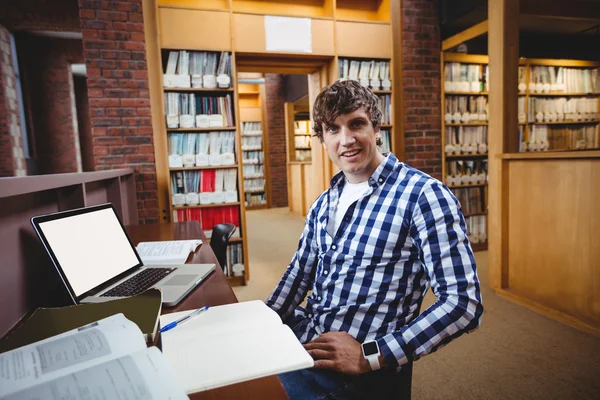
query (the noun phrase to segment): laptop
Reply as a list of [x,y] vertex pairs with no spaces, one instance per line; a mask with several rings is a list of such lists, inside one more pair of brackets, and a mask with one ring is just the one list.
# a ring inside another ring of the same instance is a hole
[[112,204],[101,205],[54,213],[31,218],[32,225],[43,244],[75,304],[81,303],[100,302],[134,295],[152,287],[162,289],[164,306],[174,306],[179,302],[215,269],[215,264],[154,265],[145,266],[130,239]]

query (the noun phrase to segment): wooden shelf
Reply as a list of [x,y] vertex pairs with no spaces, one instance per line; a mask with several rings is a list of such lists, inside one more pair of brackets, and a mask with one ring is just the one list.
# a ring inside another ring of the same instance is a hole
[[372,90],[374,94],[392,94],[392,91],[390,90]]
[[238,168],[238,164],[231,164],[233,165],[229,165],[207,166],[203,166],[183,167],[179,167],[169,168],[171,172],[176,171],[181,171],[200,170],[204,170],[223,169]]
[[538,122],[530,123],[528,124],[535,125],[570,125],[575,124],[573,125],[592,124],[598,124],[600,121],[596,120],[592,121],[571,121],[551,122]]
[[233,93],[235,89],[231,88],[177,88],[165,87],[164,86],[163,91],[168,92],[196,92],[217,93]]
[[240,205],[240,202],[237,202],[233,203],[222,203],[216,204],[194,205],[176,206],[172,206],[173,210],[186,209],[207,208],[223,207],[228,206],[233,206]]
[[230,285],[233,286],[241,286],[245,285],[245,280],[244,276],[227,276],[227,279]]
[[469,154],[449,155],[445,155],[445,158],[448,159],[455,159],[474,158],[487,158],[488,156],[487,152],[486,154]]
[[483,122],[481,123],[459,123],[445,124],[445,126],[487,126],[488,124],[487,122]]
[[484,183],[485,184],[476,184],[462,185],[448,186],[449,189],[454,189],[469,188],[484,187],[488,185]]
[[515,160],[540,159],[581,159],[600,158],[600,149],[586,149],[584,150],[573,150],[557,151],[535,152],[509,153],[503,154],[499,157],[502,159]]
[[245,137],[262,137],[263,134],[261,133],[259,134],[243,134],[240,136]]
[[246,210],[255,210],[264,209],[268,209],[268,205],[266,204],[260,204],[258,205],[248,205],[246,206]]
[[486,216],[487,214],[487,212],[479,212],[475,213],[467,214],[462,215],[466,218],[477,216]]
[[241,91],[237,93],[240,95],[250,95],[255,96],[260,95],[260,91]]
[[295,150],[312,150],[312,148],[310,147],[295,147]]
[[485,251],[488,249],[488,245],[487,240],[486,242],[480,243],[471,243],[471,245],[473,252],[484,251]]
[[394,126],[391,124],[383,124],[379,127],[381,128],[386,129],[390,129]]
[[231,127],[222,127],[200,128],[166,128],[167,132],[202,132],[223,131],[233,131],[237,130],[237,127],[233,126]]
[[229,239],[229,243],[241,243],[243,242],[243,238],[239,237],[232,237]]
[[482,92],[446,92],[443,94],[447,95],[460,96],[471,95],[473,96],[478,95],[487,96],[488,94],[487,90]]
[[245,177],[244,175],[243,179],[246,180],[250,180],[265,179],[265,177],[264,176],[256,177]]
[[531,97],[600,97],[600,93],[530,93],[528,92],[525,94]]
[[265,189],[259,190],[251,189],[247,189],[243,192],[246,193],[250,193],[250,194],[254,193],[265,193]]

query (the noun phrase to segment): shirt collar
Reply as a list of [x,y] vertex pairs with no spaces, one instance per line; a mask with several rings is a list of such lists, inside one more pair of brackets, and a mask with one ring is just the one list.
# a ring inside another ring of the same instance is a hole
[[[376,169],[373,173],[368,180],[371,187],[375,188],[384,183],[399,162],[395,156],[391,152],[386,155],[384,159]],[[344,183],[344,175],[343,171],[340,171],[334,175],[330,182],[331,188],[334,188]]]

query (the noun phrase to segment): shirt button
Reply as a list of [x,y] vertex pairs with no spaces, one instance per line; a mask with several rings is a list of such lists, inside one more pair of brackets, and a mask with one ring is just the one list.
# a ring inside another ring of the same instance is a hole
[[378,182],[379,181],[381,184],[383,182],[383,178],[379,178]]
[[317,301],[321,301],[322,300],[321,296],[318,296],[317,299]]
[[323,272],[324,275],[328,275],[328,270],[326,270],[324,271]]
[[337,247],[334,243],[334,245],[332,245],[332,249],[335,250],[337,249]]
[[313,315],[311,314],[309,314],[308,317],[312,319]]

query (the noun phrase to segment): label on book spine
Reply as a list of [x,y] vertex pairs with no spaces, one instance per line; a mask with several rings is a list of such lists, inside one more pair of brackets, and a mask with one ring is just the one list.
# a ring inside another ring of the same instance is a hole
[[194,116],[190,115],[180,115],[179,118],[179,124],[181,128],[193,128],[195,125],[195,120]]
[[214,166],[222,165],[222,158],[221,154],[211,154],[207,157],[209,157],[209,165]]
[[209,127],[224,127],[224,120],[223,115],[219,114],[208,115],[209,125]]
[[229,88],[231,83],[231,79],[230,79],[229,75],[223,74],[221,74],[217,76],[216,81],[218,85],[219,88]]
[[180,205],[184,205],[186,200],[184,194],[173,194],[172,197],[172,204],[175,206]]
[[210,125],[209,116],[205,114],[198,114],[200,115],[196,115],[196,127],[201,128],[208,128]]
[[203,79],[202,75],[192,75],[191,78],[191,83],[193,88],[202,88],[203,86]]
[[170,128],[178,128],[179,126],[179,115],[167,115],[166,118],[167,127]]
[[194,154],[183,154],[182,158],[182,162],[184,167],[190,167],[195,165],[196,158]]
[[236,191],[226,191],[225,193],[224,191],[225,197],[225,202],[228,203],[233,203],[238,201],[238,192]]
[[191,192],[185,194],[185,198],[186,204],[190,205],[194,205],[199,204],[199,194],[197,193]]
[[168,157],[169,163],[169,167],[172,168],[179,168],[183,167],[183,160],[181,155],[177,154],[172,154],[174,155],[169,155],[169,159]]
[[226,197],[224,192],[214,192],[212,198],[213,196],[212,201],[213,203],[218,204],[225,203],[225,201]]
[[216,88],[217,86],[216,78],[215,75],[204,75],[203,78],[203,86],[206,88]]
[[213,193],[211,192],[203,192],[199,193],[199,203],[202,204],[212,204],[213,200]]
[[196,154],[196,166],[209,166],[209,159],[208,154]]
[[234,153],[223,153],[222,155],[221,153],[222,159],[222,165],[231,165],[235,164],[235,157]]

